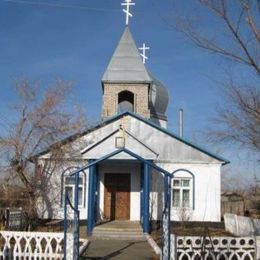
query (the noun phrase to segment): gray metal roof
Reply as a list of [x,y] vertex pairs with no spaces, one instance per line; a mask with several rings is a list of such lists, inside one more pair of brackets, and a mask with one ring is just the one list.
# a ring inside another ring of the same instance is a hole
[[130,31],[128,27],[126,27],[113,55],[105,72],[102,78],[102,83],[106,82],[131,83],[135,83],[151,82],[152,80],[149,75],[143,63],[140,55],[134,40]]

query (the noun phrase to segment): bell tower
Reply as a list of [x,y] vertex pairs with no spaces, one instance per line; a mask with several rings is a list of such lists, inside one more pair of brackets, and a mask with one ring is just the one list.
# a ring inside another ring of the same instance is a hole
[[166,88],[148,72],[143,62],[128,26],[126,26],[112,57],[106,70],[102,78],[103,97],[102,110],[102,120],[123,112],[128,111],[135,113],[160,125],[165,127],[167,119],[165,113],[168,102],[168,93]]
[[129,111],[139,114],[146,118],[149,118],[150,114],[148,106],[148,94],[151,81],[150,77],[143,63],[135,43],[128,27],[126,27],[114,53],[102,78],[103,95],[102,118],[106,118],[122,112]]

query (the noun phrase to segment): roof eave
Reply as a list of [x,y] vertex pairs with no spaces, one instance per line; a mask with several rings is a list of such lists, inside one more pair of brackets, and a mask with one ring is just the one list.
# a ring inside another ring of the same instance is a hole
[[[221,162],[223,166],[228,164],[231,162],[230,161],[222,157],[211,152],[206,149],[194,144],[186,139],[179,136],[173,133],[166,129],[159,126],[151,121],[148,120],[139,115],[136,114],[132,112],[125,112],[118,114],[108,118],[95,126],[85,131],[80,134],[76,134],[61,141],[53,145],[62,145],[74,140],[88,133],[89,133],[98,128],[113,122],[124,116],[128,115],[132,116],[137,119],[138,119],[147,124],[157,129],[174,138],[208,155],[209,156],[214,158]],[[42,152],[31,157],[35,159],[51,151],[51,147]]]

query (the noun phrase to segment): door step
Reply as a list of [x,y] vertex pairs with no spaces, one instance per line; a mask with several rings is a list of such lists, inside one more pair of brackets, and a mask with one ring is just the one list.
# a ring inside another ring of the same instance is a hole
[[115,222],[111,222],[99,225],[94,228],[91,239],[105,239],[124,240],[145,240],[145,237],[143,232],[139,223],[128,221],[113,221]]
[[92,235],[91,240],[96,240],[94,239],[102,240],[100,239],[107,240],[111,240],[109,239],[118,240],[137,240],[142,241],[146,240],[146,239],[143,233],[131,232],[120,232],[116,231],[104,232],[96,232],[94,231]]

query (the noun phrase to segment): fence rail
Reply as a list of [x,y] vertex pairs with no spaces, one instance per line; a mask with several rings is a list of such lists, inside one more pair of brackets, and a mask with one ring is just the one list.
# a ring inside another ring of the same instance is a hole
[[199,260],[203,259],[214,260],[252,260],[256,259],[256,243],[254,237],[243,237],[241,238],[231,237],[176,237],[171,234],[171,240],[172,252],[171,259],[186,260]]
[[7,231],[0,231],[0,260],[7,259],[44,259],[48,260],[55,259],[63,259],[63,250],[62,246],[63,240],[63,233],[36,232],[29,232]]

